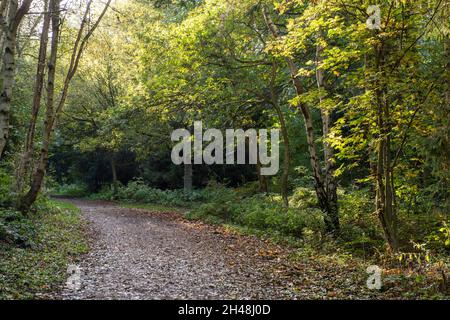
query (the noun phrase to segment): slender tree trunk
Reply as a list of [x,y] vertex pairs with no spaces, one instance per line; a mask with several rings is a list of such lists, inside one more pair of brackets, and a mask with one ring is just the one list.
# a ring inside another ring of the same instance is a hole
[[261,170],[262,166],[260,162],[259,155],[256,166],[256,167],[258,178],[259,188],[259,192],[264,193],[268,193],[268,182],[267,177],[261,174]]
[[256,169],[258,178],[259,186],[259,192],[264,193],[268,193],[269,190],[268,185],[268,181],[267,176],[261,174],[262,165],[260,161],[259,152],[257,156],[257,160]]
[[[337,234],[339,230],[333,222],[332,217],[333,213],[330,208],[328,195],[324,185],[324,180],[322,174],[315,141],[313,121],[311,111],[304,103],[300,101],[298,107],[303,116],[305,124],[307,141],[311,166],[315,183],[315,189],[319,206],[323,212],[327,232]],[[297,95],[299,96],[304,93],[303,86],[298,76],[298,69],[294,61],[290,58],[286,56],[285,60],[288,66]],[[279,32],[277,27],[273,22],[264,5],[262,11],[267,26],[274,37],[279,38]]]
[[112,179],[113,195],[116,195],[118,191],[118,184],[117,173],[117,169],[115,157],[113,154],[110,158],[110,163],[111,169]]
[[2,52],[2,56],[4,51],[3,50],[4,38],[6,31],[7,28],[6,15],[8,8],[9,1],[5,0],[2,0],[0,3],[0,52]]
[[[389,246],[392,251],[398,251],[398,242],[396,233],[393,202],[392,195],[392,190],[390,180],[385,178],[388,171],[385,166],[387,157],[386,152],[388,145],[386,139],[380,138],[377,151],[378,155],[377,159],[376,180],[376,210],[385,235],[386,240]],[[383,126],[383,121],[379,117],[378,124]]]
[[45,71],[47,48],[50,23],[50,19],[51,19],[48,7],[48,1],[45,1],[45,10],[44,19],[40,41],[40,45],[34,90],[33,100],[31,116],[29,123],[24,149],[16,174],[16,188],[17,192],[22,192],[24,180],[30,170],[30,164],[34,151],[34,142],[37,118],[40,110],[43,87],[45,75]]
[[6,19],[3,23],[2,64],[1,74],[2,85],[0,95],[0,160],[1,158],[8,138],[9,130],[9,117],[11,105],[12,93],[14,84],[15,72],[15,62],[16,46],[17,30],[12,30],[11,23],[14,21],[16,12],[18,8],[18,0],[14,1],[9,1],[9,5],[7,9]]
[[193,186],[193,165],[191,164],[184,164],[184,191],[188,192],[192,190]]
[[283,170],[280,181],[281,191],[284,206],[289,209],[288,187],[288,183],[290,164],[291,159],[290,148],[290,143],[285,118],[281,108],[278,102],[278,96],[276,92],[275,84],[277,69],[275,65],[273,65],[271,78],[270,87],[271,102],[277,113],[280,123],[284,146],[284,153]]
[[[450,108],[450,36],[447,32],[447,34],[444,39],[444,61],[445,82],[446,86],[445,90],[445,104],[447,107],[447,109]],[[445,12],[449,12],[450,5],[447,5],[447,9]]]
[[[335,177],[334,156],[334,150],[327,140],[329,136],[332,125],[330,110],[324,109],[323,104],[323,98],[322,94],[319,94],[319,99],[323,130],[323,141],[325,169],[324,187],[325,188],[328,200],[328,213],[334,230],[339,230],[340,228],[338,205],[337,189],[337,185]],[[316,61],[317,65],[316,74],[317,85],[319,90],[325,89],[325,84],[324,71],[320,66],[322,60],[323,48],[318,44],[316,54]]]
[[[394,203],[394,195],[395,191],[393,185],[392,178],[393,174],[391,150],[391,141],[390,136],[391,132],[389,104],[387,99],[387,90],[386,85],[383,79],[377,79],[375,83],[375,91],[377,107],[377,124],[379,132],[377,154],[376,179],[376,210],[385,235],[386,240],[391,250],[395,252],[399,250],[399,245],[397,237],[397,218]],[[386,53],[383,45],[375,49],[376,55],[376,69],[379,77],[383,77],[383,64]]]
[[3,32],[3,38],[1,78],[2,81],[0,95],[0,159],[1,159],[8,139],[10,127],[9,121],[12,96],[15,78],[16,60],[15,62],[17,39],[17,33],[21,22],[24,16],[29,10],[32,0],[24,0],[20,8],[18,8],[18,0],[9,0],[8,5],[6,18],[6,22],[3,15],[0,22]]
[[50,0],[51,21],[52,29],[51,50],[48,64],[47,87],[47,91],[46,114],[44,124],[43,138],[40,156],[32,181],[29,192],[22,198],[20,205],[20,210],[24,211],[28,211],[31,206],[35,201],[41,188],[43,180],[45,175],[51,136],[53,130],[54,118],[55,117],[54,108],[55,78],[60,30],[60,0]]
[[50,0],[50,5],[52,16],[52,39],[51,52],[48,70],[47,101],[47,105],[46,116],[44,124],[44,133],[41,151],[36,170],[33,176],[29,192],[23,197],[19,207],[21,211],[28,211],[36,199],[41,188],[45,175],[46,168],[48,161],[48,156],[52,133],[54,129],[55,123],[65,104],[68,94],[70,83],[76,73],[83,52],[89,40],[107,11],[112,0],[108,0],[98,18],[88,31],[85,30],[89,22],[88,17],[91,13],[92,0],[88,1],[72,52],[68,70],[64,82],[59,99],[58,103],[55,105],[54,96],[55,74],[55,69],[57,58],[57,53],[60,31],[60,8],[61,0]]

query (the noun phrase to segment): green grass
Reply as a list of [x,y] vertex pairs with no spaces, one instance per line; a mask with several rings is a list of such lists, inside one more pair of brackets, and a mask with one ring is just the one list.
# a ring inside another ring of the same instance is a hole
[[15,245],[0,243],[0,299],[39,299],[59,288],[65,281],[67,277],[66,271],[68,264],[74,262],[82,254],[88,252],[88,246],[84,234],[83,222],[80,218],[80,211],[74,205],[64,202],[54,200],[50,202],[49,208],[39,212],[31,217],[32,223],[35,227],[32,244],[26,247],[19,247]]
[[71,211],[73,212],[80,213],[81,210],[73,204],[69,202],[59,200],[55,199],[52,199],[50,202],[51,204],[60,209],[65,210]]

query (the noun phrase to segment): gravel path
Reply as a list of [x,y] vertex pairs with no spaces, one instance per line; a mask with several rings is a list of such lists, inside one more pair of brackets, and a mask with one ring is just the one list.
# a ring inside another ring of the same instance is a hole
[[91,251],[78,263],[81,270],[81,286],[77,289],[66,287],[58,298],[65,299],[290,299],[295,298],[294,291],[288,288],[293,284],[277,274],[277,267],[280,263],[280,254],[274,254],[278,248],[254,237],[247,237],[228,232],[224,229],[186,220],[176,213],[155,213],[144,210],[123,208],[107,202],[73,200],[74,204],[81,208],[83,215],[88,222],[91,236]]

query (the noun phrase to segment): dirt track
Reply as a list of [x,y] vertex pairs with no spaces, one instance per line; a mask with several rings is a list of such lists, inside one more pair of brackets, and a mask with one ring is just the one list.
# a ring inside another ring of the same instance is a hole
[[222,229],[184,220],[177,213],[154,213],[143,210],[123,208],[110,203],[104,202],[74,200],[73,203],[79,207],[88,223],[91,236],[91,250],[78,265],[81,269],[80,289],[64,289],[58,298],[67,299],[291,299],[295,297],[294,291],[289,288],[292,284],[284,277],[276,276],[281,259],[277,248],[254,237],[244,237],[227,232]]

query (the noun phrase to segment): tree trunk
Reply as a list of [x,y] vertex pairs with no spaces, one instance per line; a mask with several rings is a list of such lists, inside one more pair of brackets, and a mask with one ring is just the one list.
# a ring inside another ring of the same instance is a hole
[[[385,235],[385,237],[390,249],[394,252],[398,251],[399,247],[397,236],[397,218],[394,203],[394,196],[395,192],[392,179],[393,173],[391,151],[391,143],[390,136],[392,129],[390,123],[390,113],[387,95],[387,89],[386,84],[383,79],[378,78],[375,82],[375,92],[377,108],[377,124],[379,132],[377,152],[376,181],[376,210]],[[376,55],[375,59],[376,66],[376,70],[380,77],[384,76],[383,69],[384,58],[386,54],[383,44],[379,48],[375,48]]]
[[[447,34],[444,39],[444,61],[445,82],[446,86],[445,91],[445,104],[449,109],[450,107],[450,36],[447,32]],[[446,7],[449,8],[450,4]]]
[[24,16],[29,10],[32,0],[24,0],[20,8],[18,9],[18,0],[10,0],[5,21],[3,15],[1,19],[0,25],[3,30],[2,66],[1,71],[1,78],[2,82],[0,94],[0,159],[2,158],[3,152],[7,142],[10,127],[9,120],[12,96],[13,89],[14,85],[16,65],[15,60],[17,40],[17,33],[21,22]]
[[3,78],[2,89],[0,97],[0,160],[8,138],[9,130],[9,120],[10,108],[12,96],[12,91],[14,83],[15,63],[15,48],[16,36],[7,31],[5,36],[4,43],[4,48],[3,67],[2,74]]
[[187,192],[192,191],[193,185],[193,165],[191,164],[184,164],[184,191]]
[[284,206],[289,209],[288,187],[288,183],[290,164],[291,159],[290,150],[290,145],[287,127],[284,115],[280,106],[278,102],[278,96],[276,92],[275,84],[277,69],[275,65],[273,65],[270,86],[271,102],[277,113],[280,123],[284,146],[284,153],[283,170],[280,181],[281,192]]
[[55,77],[58,49],[60,30],[60,0],[50,0],[50,5],[52,30],[51,51],[48,65],[46,115],[44,125],[43,139],[40,156],[36,169],[34,173],[30,189],[27,194],[23,197],[19,207],[21,211],[28,211],[31,206],[35,201],[41,188],[45,174],[48,157],[51,136],[55,119],[54,106]]
[[256,167],[258,177],[259,187],[259,192],[264,193],[268,193],[268,182],[267,177],[261,174],[261,165],[259,157],[259,154],[258,157]]
[[398,251],[398,243],[394,221],[394,211],[392,199],[392,191],[389,180],[386,180],[386,173],[387,171],[385,167],[386,151],[387,144],[385,139],[382,138],[378,143],[378,151],[376,178],[376,210],[385,235],[386,240],[391,250],[395,252]]
[[[327,232],[334,234],[337,234],[339,230],[336,226],[331,217],[336,214],[330,206],[328,195],[324,185],[324,178],[323,180],[319,159],[317,155],[317,149],[315,141],[313,121],[311,111],[303,102],[299,101],[298,108],[302,114],[305,122],[306,134],[311,166],[315,183],[315,190],[319,206],[323,212]],[[299,96],[304,93],[303,86],[298,76],[298,69],[293,60],[289,57],[285,57],[285,60],[288,66],[297,95]],[[275,38],[279,38],[280,35],[277,27],[273,22],[264,5],[262,10],[265,21],[270,31]]]
[[118,185],[117,174],[117,170],[116,163],[114,155],[112,155],[110,159],[111,170],[112,176],[112,181],[113,195],[116,195],[118,191]]
[[[323,104],[323,98],[321,94],[319,94],[319,99],[323,130],[323,141],[325,169],[324,187],[327,195],[328,209],[328,213],[332,226],[333,230],[339,230],[340,228],[338,205],[337,189],[337,185],[335,177],[334,156],[334,150],[327,140],[328,139],[332,124],[330,110],[324,109]],[[316,75],[317,85],[319,90],[325,89],[324,70],[319,66],[322,61],[323,48],[318,44],[316,52],[316,64],[317,62]]]
[[35,84],[31,116],[29,123],[24,149],[16,174],[16,191],[20,193],[23,188],[23,183],[30,170],[30,164],[34,151],[34,139],[35,135],[37,118],[39,113],[41,103],[42,93],[45,75],[45,71],[47,48],[50,23],[50,19],[51,19],[48,7],[48,1],[45,1],[45,10],[44,19],[40,41],[40,44]]
[[45,172],[48,160],[48,155],[52,134],[57,117],[61,112],[65,104],[68,94],[70,83],[76,72],[83,52],[90,38],[102,19],[106,13],[112,0],[108,0],[98,18],[90,27],[88,31],[85,30],[89,22],[88,17],[91,13],[92,0],[88,1],[72,52],[68,70],[64,80],[63,87],[58,102],[55,106],[54,96],[55,76],[55,68],[57,60],[57,53],[60,31],[60,8],[61,0],[50,0],[50,5],[52,17],[52,37],[51,54],[48,69],[47,104],[46,116],[44,124],[44,133],[42,146],[39,161],[32,180],[29,192],[23,197],[19,207],[23,211],[27,211],[35,201],[40,190],[45,176]]
[[15,70],[15,60],[16,46],[17,30],[12,29],[11,25],[15,18],[15,14],[18,8],[18,0],[14,1],[9,1],[9,6],[7,10],[6,19],[3,23],[2,64],[1,74],[2,80],[2,84],[0,96],[0,160],[1,158],[8,138],[9,130],[9,116],[10,112],[13,86],[14,86]]
[[3,0],[0,3],[0,52],[2,52],[2,53],[1,57],[3,54],[3,48],[5,32],[7,27],[6,16],[6,15],[8,8],[9,1]]

